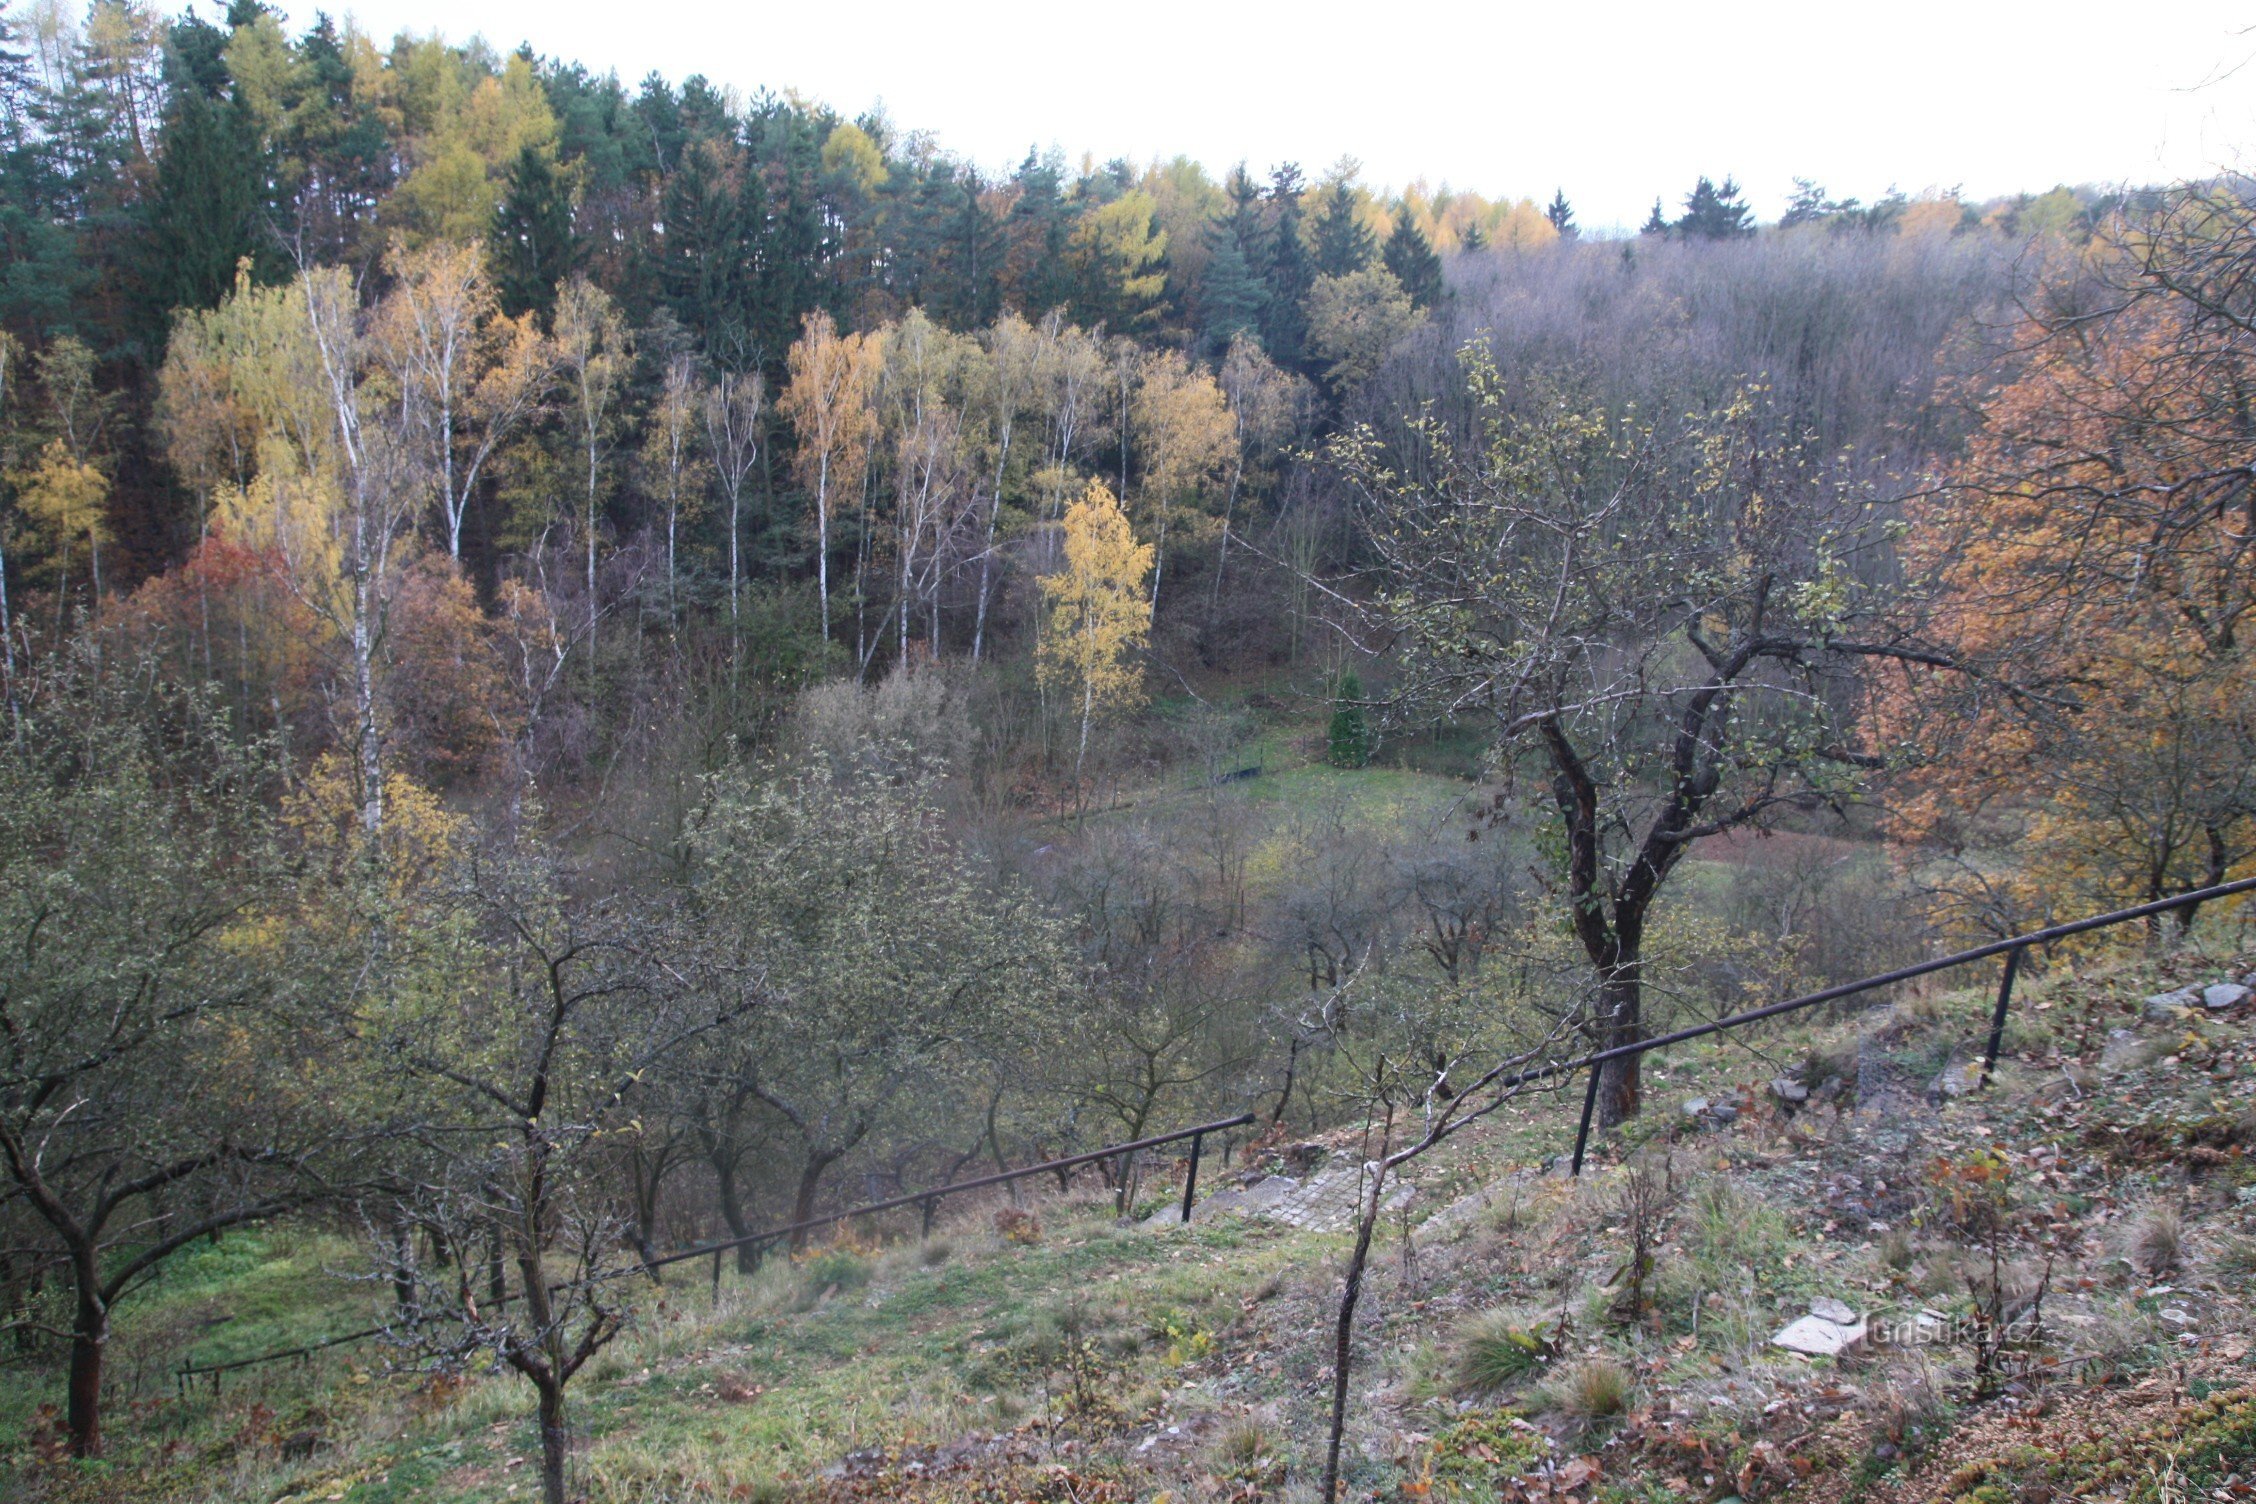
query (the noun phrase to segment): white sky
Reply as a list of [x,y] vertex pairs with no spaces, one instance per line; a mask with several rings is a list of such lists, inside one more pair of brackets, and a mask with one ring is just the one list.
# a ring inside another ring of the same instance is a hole
[[[1563,186],[1586,228],[1639,223],[1657,192],[1675,208],[1697,173],[1736,175],[1765,219],[1778,213],[1797,173],[1869,200],[1888,189],[1959,185],[1973,198],[2067,182],[2150,182],[2240,163],[2256,128],[2256,6],[2209,0],[1903,0],[1899,3],[1692,3],[1434,0],[1421,4],[1152,0],[1087,7],[1025,0],[767,0],[723,6],[689,0],[331,0],[381,38],[403,28],[533,48],[635,81],[653,69],[677,80],[696,71],[741,91],[794,89],[854,115],[880,102],[898,127],[932,129],[945,147],[991,170],[1017,163],[1030,145],[1142,160],[1186,153],[1219,174],[1242,156],[1258,174],[1290,158],[1313,179],[1344,154],[1361,159],[1367,182],[1394,187],[1419,176],[1496,196],[1547,197]],[[314,0],[288,0],[294,27],[311,20]]]

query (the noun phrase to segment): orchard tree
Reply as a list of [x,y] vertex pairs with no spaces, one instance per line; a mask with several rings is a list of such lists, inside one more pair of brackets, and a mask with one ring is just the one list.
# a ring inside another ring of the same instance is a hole
[[37,1231],[69,1290],[67,1431],[75,1456],[101,1455],[104,1364],[117,1308],[185,1247],[229,1228],[275,1216],[323,1192],[339,1142],[307,1062],[321,1055],[307,984],[321,974],[302,931],[275,922],[286,874],[261,792],[270,768],[236,741],[203,699],[168,695],[123,664],[102,671],[90,647],[74,646],[52,663],[0,751],[0,1127],[0,1183]]
[[640,1267],[626,1252],[635,1220],[620,1213],[615,1192],[616,1146],[640,1139],[636,1118],[654,1084],[705,1035],[742,1025],[763,1000],[757,987],[741,988],[720,1004],[682,988],[665,915],[622,901],[572,899],[568,875],[542,850],[505,846],[477,852],[456,841],[411,895],[418,922],[396,925],[356,1000],[355,1037],[370,1069],[395,1092],[394,1113],[419,1125],[405,1208],[408,1223],[440,1230],[449,1255],[422,1266],[408,1240],[383,1251],[391,1278],[408,1293],[400,1337],[451,1366],[488,1352],[535,1391],[545,1504],[566,1504],[570,1442],[565,1402],[571,1380],[623,1330],[631,1309],[617,1278]]
[[[1411,417],[1392,452],[1366,428],[1340,435],[1329,456],[1358,502],[1364,535],[1379,564],[1371,623],[1401,644],[1402,706],[1486,715],[1510,773],[1536,785],[1555,893],[1591,968],[1592,993],[1580,1017],[1592,1043],[1610,1049],[1644,1038],[1644,970],[1654,906],[1694,841],[1763,824],[1785,811],[1842,804],[1885,759],[1861,726],[1867,678],[1882,666],[1948,666],[1950,658],[1915,635],[1906,592],[1882,587],[1887,536],[1861,498],[1751,391],[1681,420],[1602,411],[1567,386],[1539,384],[1516,395],[1483,343],[1461,352],[1468,422],[1454,430],[1430,413]],[[1601,1124],[1614,1126],[1639,1110],[1637,1057],[1608,1061],[1600,1083]]]
[[[1077,985],[1062,928],[1022,886],[988,884],[942,827],[930,773],[908,772],[898,779],[814,765],[715,775],[684,836],[690,871],[685,920],[695,934],[703,1012],[730,1010],[753,975],[772,1000],[742,1026],[712,1036],[697,1058],[733,1148],[743,1143],[745,1103],[757,1103],[773,1139],[792,1146],[791,1223],[814,1216],[826,1175],[856,1150],[901,1127],[911,1104],[961,1096],[966,1075],[989,1058],[1024,1058]],[[872,748],[869,760],[881,762],[898,749]]]

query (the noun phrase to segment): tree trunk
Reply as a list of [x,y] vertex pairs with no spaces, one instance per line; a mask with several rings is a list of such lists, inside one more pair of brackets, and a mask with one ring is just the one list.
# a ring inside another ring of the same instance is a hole
[[813,1219],[821,1180],[827,1170],[840,1156],[837,1151],[811,1151],[804,1163],[795,1192],[791,1222],[798,1229],[792,1233],[791,1246],[794,1252],[804,1252],[810,1235],[801,1225]]
[[569,1437],[565,1424],[563,1385],[559,1382],[542,1382],[538,1384],[539,1404],[539,1425],[542,1451],[541,1474],[544,1504],[567,1504],[566,1483]]
[[99,1458],[102,1451],[101,1408],[104,1357],[108,1334],[109,1313],[99,1291],[98,1276],[89,1254],[76,1261],[77,1296],[74,1315],[68,1375],[66,1420],[72,1456],[83,1459]]
[[[720,1212],[731,1238],[740,1240],[748,1237],[752,1230],[743,1208],[739,1191],[737,1167],[733,1159],[722,1153],[715,1153],[711,1159],[716,1178]],[[741,1274],[749,1276],[756,1271],[758,1260],[756,1251],[749,1243],[738,1241],[735,1248],[737,1268]]]
[[[1643,1036],[1641,1016],[1641,962],[1634,957],[1619,962],[1601,983],[1595,1040],[1602,1051],[1638,1042]],[[1641,1105],[1641,1054],[1606,1061],[1601,1067],[1597,1119],[1600,1129],[1612,1130],[1637,1115]]]
[[[1353,1344],[1353,1323],[1360,1296],[1367,1259],[1378,1216],[1384,1173],[1380,1169],[1359,1211],[1357,1238],[1346,1272],[1336,1318],[1332,1400],[1321,1498],[1328,1504],[1337,1500]],[[1365,1171],[1365,1181],[1374,1180],[1371,1171]]]

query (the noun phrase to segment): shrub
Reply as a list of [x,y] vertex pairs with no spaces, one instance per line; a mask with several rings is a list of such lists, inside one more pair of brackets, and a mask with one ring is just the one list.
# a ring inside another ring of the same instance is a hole
[[1327,759],[1333,766],[1348,769],[1361,768],[1369,764],[1371,749],[1367,714],[1360,702],[1363,692],[1357,675],[1348,671],[1339,679],[1327,739]]
[[1007,1242],[1029,1246],[1040,1242],[1042,1235],[1040,1219],[1032,1212],[1022,1208],[1004,1207],[995,1212],[993,1221],[996,1232]]
[[800,1311],[811,1309],[831,1293],[859,1289],[868,1284],[872,1269],[866,1259],[849,1249],[831,1247],[797,1256],[792,1261],[798,1280],[798,1296],[794,1304]]

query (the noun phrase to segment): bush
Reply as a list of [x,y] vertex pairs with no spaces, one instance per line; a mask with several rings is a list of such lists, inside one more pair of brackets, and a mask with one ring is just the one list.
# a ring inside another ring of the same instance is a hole
[[851,1250],[831,1247],[795,1257],[793,1261],[800,1283],[802,1308],[810,1308],[830,1293],[859,1289],[868,1284],[871,1277],[871,1267],[867,1260]]
[[1327,760],[1332,766],[1348,769],[1364,768],[1370,762],[1371,742],[1367,713],[1360,703],[1363,691],[1358,676],[1348,671],[1338,681],[1327,739]]
[[995,1212],[993,1219],[995,1230],[1005,1241],[1024,1246],[1030,1246],[1040,1242],[1042,1235],[1041,1222],[1035,1214],[1022,1208],[1004,1207]]

